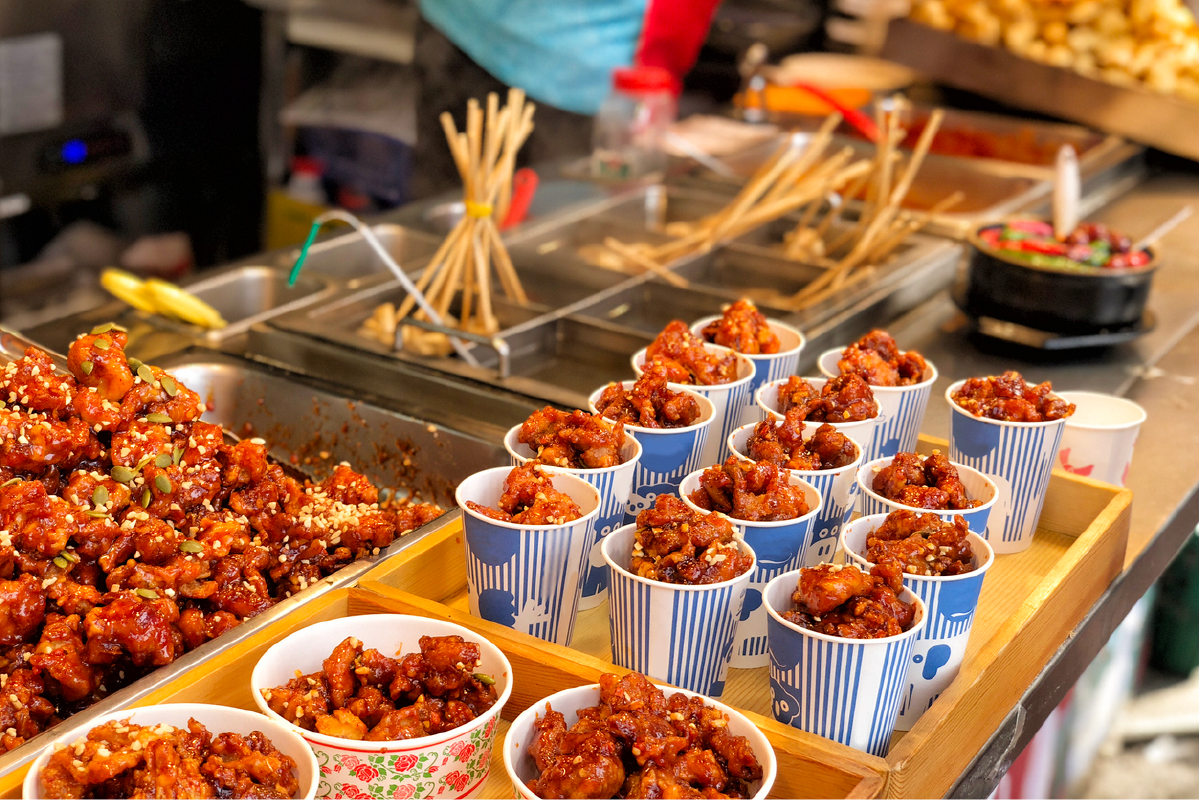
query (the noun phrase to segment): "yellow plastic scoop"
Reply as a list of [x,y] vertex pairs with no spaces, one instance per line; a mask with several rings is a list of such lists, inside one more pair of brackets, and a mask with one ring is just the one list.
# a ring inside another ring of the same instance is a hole
[[227,323],[214,308],[178,286],[155,278],[143,281],[126,272],[111,268],[105,270],[101,277],[101,285],[119,299],[137,309],[179,319],[192,324],[213,329],[225,327]]

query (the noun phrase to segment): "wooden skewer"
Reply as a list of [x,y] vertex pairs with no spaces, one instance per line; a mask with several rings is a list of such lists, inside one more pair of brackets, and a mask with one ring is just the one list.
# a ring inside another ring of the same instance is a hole
[[686,279],[653,260],[637,250],[619,241],[613,237],[606,237],[604,241],[605,246],[632,262],[652,272],[671,284],[683,288],[690,284]]

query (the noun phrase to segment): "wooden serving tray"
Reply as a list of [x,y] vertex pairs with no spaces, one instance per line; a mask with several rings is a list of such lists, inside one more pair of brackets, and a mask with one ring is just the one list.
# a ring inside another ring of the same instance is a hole
[[[985,580],[969,645],[958,677],[909,732],[896,732],[885,761],[825,739],[790,729],[771,720],[768,668],[730,671],[723,702],[764,718],[756,720],[781,753],[786,740],[796,742],[797,761],[780,764],[775,797],[864,797],[870,788],[886,797],[942,797],[975,756],[1074,627],[1122,569],[1130,520],[1131,492],[1102,482],[1053,472],[1034,544],[1022,553],[998,556]],[[485,633],[513,660],[519,684],[514,695],[518,708],[575,683],[550,681],[538,672],[540,659],[568,662],[567,673],[592,683],[600,670],[618,670],[610,662],[607,605],[580,612],[571,650],[469,616],[461,523],[456,521],[367,573],[358,585],[404,605],[406,612],[441,616]],[[859,764],[869,775],[886,770],[884,786],[868,778],[851,786],[832,780],[832,775],[812,772],[820,761],[846,775],[853,774],[849,764]],[[945,441],[920,436],[919,452],[948,448]],[[508,786],[490,780],[484,796],[507,797]],[[521,676],[529,668],[533,683],[526,685]]]
[[[137,706],[184,702],[217,704],[256,710],[250,683],[251,671],[268,647],[297,630],[327,620],[372,613],[401,613],[447,619],[478,631],[503,650],[513,666],[514,686],[498,729],[490,773],[480,795],[486,798],[513,798],[514,791],[501,760],[502,744],[511,720],[538,700],[562,689],[594,683],[603,672],[627,672],[609,664],[479,619],[443,605],[375,582],[371,587],[333,590],[137,702]],[[855,752],[756,715],[748,715],[765,733],[776,752],[779,769],[773,797],[821,798],[872,798],[879,795],[885,783],[885,761],[863,758]],[[19,798],[27,766],[0,777],[0,798]],[[441,542],[456,541],[459,525],[451,525]],[[457,561],[463,576],[462,553]]]

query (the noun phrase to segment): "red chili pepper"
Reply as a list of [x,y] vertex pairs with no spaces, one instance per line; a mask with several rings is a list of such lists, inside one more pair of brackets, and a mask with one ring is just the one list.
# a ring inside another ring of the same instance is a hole
[[1018,249],[1026,251],[1049,255],[1065,255],[1067,251],[1066,245],[1059,242],[1034,239],[1024,239],[1016,242]]
[[997,247],[1000,241],[1001,229],[999,228],[988,228],[980,231],[979,234],[979,238],[985,243],[993,247]]
[[1015,230],[1031,233],[1043,236],[1053,236],[1053,229],[1051,225],[1045,222],[1038,220],[1015,219],[1008,222],[1008,226]]

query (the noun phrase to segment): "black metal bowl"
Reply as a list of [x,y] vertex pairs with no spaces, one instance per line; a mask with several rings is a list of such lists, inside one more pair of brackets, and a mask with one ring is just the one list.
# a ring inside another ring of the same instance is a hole
[[980,238],[980,231],[1002,227],[1002,222],[981,227],[970,235],[971,250],[964,310],[971,315],[1013,322],[1043,331],[1066,334],[1087,334],[1135,324],[1141,320],[1148,297],[1154,272],[1159,264],[1158,252],[1152,247],[1145,249],[1151,259],[1146,266],[1134,268],[1097,268],[1073,269],[1030,265],[1002,250],[992,248]]

